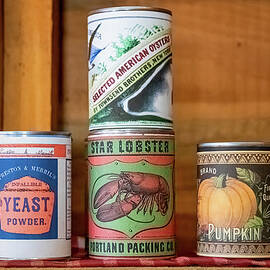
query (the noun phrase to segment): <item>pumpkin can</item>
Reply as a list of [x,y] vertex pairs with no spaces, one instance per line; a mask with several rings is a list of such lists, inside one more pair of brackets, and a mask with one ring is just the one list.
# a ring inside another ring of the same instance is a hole
[[89,101],[89,130],[112,128],[157,128],[172,129],[172,82],[171,17],[171,12],[165,9],[136,6],[106,8],[90,12],[88,18],[88,79]]
[[175,256],[174,184],[174,133],[163,133],[159,130],[150,131],[142,130],[104,130],[92,132],[89,136],[88,141],[89,181],[89,203],[88,207],[89,219],[89,256],[96,258],[113,258],[122,259],[145,258],[167,258]]
[[270,143],[258,142],[226,142],[224,143],[203,143],[198,145],[197,162],[198,195],[197,216],[197,254],[203,256],[221,257],[250,258],[266,258],[270,257],[270,149]]
[[2,131],[0,135],[0,245],[0,259],[8,259],[12,260],[65,258],[71,256],[71,138],[70,133],[62,132],[34,132],[18,131],[14,132]]

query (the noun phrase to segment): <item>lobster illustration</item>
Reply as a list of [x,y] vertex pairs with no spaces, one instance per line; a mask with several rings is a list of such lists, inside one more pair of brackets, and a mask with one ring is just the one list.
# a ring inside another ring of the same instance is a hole
[[[103,222],[107,222],[115,220],[128,215],[129,213],[137,208],[137,214],[142,210],[145,216],[147,210],[152,215],[155,202],[157,206],[157,212],[160,212],[163,217],[167,213],[170,196],[169,186],[166,181],[162,176],[154,174],[137,172],[128,172],[124,171],[119,174],[109,174],[109,178],[111,181],[99,188],[94,197],[94,208],[98,210],[96,216],[99,221]],[[115,201],[109,204],[104,204],[113,197],[117,194]]]

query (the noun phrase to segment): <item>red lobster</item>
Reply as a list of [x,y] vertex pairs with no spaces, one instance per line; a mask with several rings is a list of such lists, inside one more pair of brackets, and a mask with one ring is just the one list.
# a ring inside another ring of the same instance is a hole
[[[128,215],[133,210],[137,208],[137,213],[143,210],[144,215],[149,208],[149,211],[152,216],[154,205],[155,202],[158,208],[157,211],[164,215],[167,213],[170,196],[169,186],[166,181],[162,176],[153,174],[137,172],[122,172],[119,174],[111,174],[110,177],[113,181],[107,183],[100,187],[96,193],[94,199],[94,208],[98,209],[96,217],[99,221],[106,222],[112,221]],[[118,193],[116,201],[109,204],[104,204],[113,197]],[[121,195],[125,195],[122,200]]]

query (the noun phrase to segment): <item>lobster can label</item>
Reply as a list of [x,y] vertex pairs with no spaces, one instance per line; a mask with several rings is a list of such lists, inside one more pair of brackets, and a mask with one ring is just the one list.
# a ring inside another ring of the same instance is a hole
[[127,134],[123,131],[123,135],[109,134],[90,135],[88,148],[89,172],[89,256],[100,258],[110,257],[123,258],[149,257],[153,258],[170,257],[175,255],[175,232],[174,209],[174,135],[133,133]]
[[36,259],[57,258],[67,257],[71,255],[71,141],[70,134],[66,133],[38,132],[0,132],[0,247],[0,259]]
[[171,66],[172,62],[171,39],[171,12],[167,10],[142,7],[120,7],[99,10],[92,13],[88,16],[88,78],[89,100],[89,129],[132,127],[151,128],[163,128],[172,129],[172,77]]
[[197,212],[198,216],[197,251],[197,255],[221,257],[270,257],[270,144],[259,143],[206,143],[198,145],[198,164],[197,168],[198,178],[198,205]]

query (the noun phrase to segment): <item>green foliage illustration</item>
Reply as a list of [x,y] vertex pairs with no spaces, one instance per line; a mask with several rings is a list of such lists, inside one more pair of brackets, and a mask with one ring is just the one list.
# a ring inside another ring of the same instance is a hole
[[262,228],[263,226],[263,220],[259,217],[255,216],[252,218],[250,218],[244,226],[244,228]]

